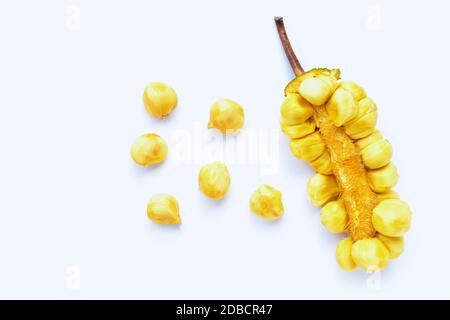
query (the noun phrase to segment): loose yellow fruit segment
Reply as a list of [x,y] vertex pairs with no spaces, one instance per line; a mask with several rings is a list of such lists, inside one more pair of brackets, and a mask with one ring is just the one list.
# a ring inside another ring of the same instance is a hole
[[159,118],[163,118],[167,117],[176,106],[178,101],[178,99],[175,90],[166,84],[158,82],[150,82],[146,87],[143,94],[143,102],[146,109],[148,113],[155,117]]
[[159,163],[165,160],[168,152],[168,148],[166,142],[159,135],[155,134],[144,134],[139,137],[133,142],[130,153],[133,160],[138,164],[145,167],[150,165]]
[[[349,232],[350,236],[340,242],[336,249],[336,259],[341,268],[346,271],[353,271],[357,267],[370,271],[377,271],[386,267],[390,258],[394,259],[400,255],[403,250],[403,240],[400,236],[408,230],[411,217],[409,207],[398,199],[398,195],[390,190],[397,182],[398,174],[394,165],[390,163],[392,155],[392,146],[376,129],[378,114],[377,106],[366,94],[363,88],[352,81],[339,81],[340,70],[314,69],[304,73],[287,38],[282,17],[275,17],[276,26],[287,57],[296,77],[285,88],[286,99],[283,108],[281,124],[282,130],[291,140],[290,149],[295,156],[308,162],[318,173],[309,180],[307,186],[311,202],[315,205],[321,207],[321,222],[331,233]],[[293,106],[293,97],[298,94],[313,106],[313,117],[315,124],[314,133],[306,134],[314,128],[304,126],[306,115]]]
[[342,80],[339,84],[338,88],[340,88],[350,92],[356,101],[359,101],[366,97],[366,93],[364,89],[360,86],[354,82],[350,80]]
[[342,201],[331,201],[324,206],[321,211],[321,222],[324,227],[330,232],[334,234],[337,234],[345,232],[347,228],[349,222],[349,218]]
[[352,258],[356,265],[361,268],[368,271],[373,272],[381,270],[385,268],[388,264],[389,256],[389,252],[385,245],[377,238],[372,238],[368,239],[363,239],[355,242],[352,247]]
[[380,233],[386,236],[393,237],[398,237],[402,236],[409,230],[412,217],[412,213],[408,205],[404,202],[398,199],[389,199],[381,201],[373,210],[372,222],[375,229]]
[[177,200],[173,196],[166,194],[160,194],[152,197],[149,201],[147,205],[147,215],[150,220],[157,224],[181,224],[181,220],[179,212],[179,206]]
[[378,169],[372,170],[368,170],[367,174],[370,186],[372,190],[378,193],[383,193],[387,192],[395,186],[397,182],[399,177],[396,166],[391,162],[383,167]]
[[329,153],[326,149],[317,159],[313,160],[309,163],[311,166],[313,168],[319,173],[327,175],[331,175],[333,173],[332,170],[332,163],[331,158]]
[[323,105],[330,97],[336,89],[337,85],[337,81],[335,77],[330,75],[320,74],[312,78],[308,78],[304,80],[300,83],[298,91],[299,91],[300,95],[312,104],[316,106]]
[[282,193],[278,190],[268,185],[263,184],[254,192],[250,199],[250,207],[253,212],[259,216],[265,219],[270,220],[274,220],[278,219],[283,215],[284,211],[282,200]]
[[321,207],[328,202],[335,199],[339,196],[339,189],[338,185],[334,176],[329,176],[317,173],[310,178],[307,185],[310,200],[312,204],[316,206]]
[[243,127],[245,119],[244,110],[241,105],[234,101],[229,99],[220,99],[215,102],[212,106],[210,110],[210,119],[208,124],[208,128],[214,128],[224,133],[233,133],[240,130]]
[[389,191],[389,192],[382,193],[378,193],[377,196],[380,201],[388,199],[398,199],[400,198],[397,192],[393,191]]
[[403,253],[404,249],[404,238],[402,237],[389,237],[379,234],[377,234],[377,238],[384,244],[389,251],[389,258],[391,259],[395,259],[397,258]]
[[326,148],[324,143],[319,133],[320,132],[315,132],[307,136],[297,139],[291,140],[290,149],[293,155],[298,158],[308,162],[311,162],[319,157],[324,153]]
[[220,162],[215,162],[208,164],[204,165],[201,169],[198,176],[198,180],[199,188],[202,193],[208,197],[213,199],[218,200],[224,197],[227,193],[229,189],[231,179],[226,165]]
[[281,123],[281,128],[284,134],[291,139],[298,139],[310,134],[314,132],[316,128],[316,125],[314,120],[313,119],[309,119],[303,123],[296,125],[287,125],[283,123]]
[[303,98],[298,94],[288,94],[281,106],[281,120],[284,125],[297,125],[301,124],[311,117],[314,112],[313,108],[310,103]]
[[377,130],[365,137],[356,141],[355,144],[358,148],[359,150],[363,150],[364,149],[368,146],[376,142],[384,139],[383,135]]
[[348,135],[353,139],[360,139],[365,137],[369,135],[374,132],[378,116],[377,106],[375,104],[370,98],[366,97],[359,101],[359,109],[357,114],[355,118],[349,122],[345,124],[345,130]]
[[302,81],[308,78],[312,78],[317,76],[320,75],[327,75],[332,76],[339,81],[340,77],[340,71],[341,70],[337,69],[316,68],[297,76],[287,84],[284,90],[285,95],[286,97],[289,93],[293,93],[298,94],[299,92],[299,86]]
[[353,242],[351,238],[352,237],[350,237],[342,239],[339,243],[336,249],[336,259],[339,265],[343,271],[350,272],[354,271],[356,269],[356,265],[353,260],[352,255],[352,250]]
[[354,118],[358,113],[358,105],[351,93],[339,87],[333,94],[327,103],[326,107],[329,117],[335,125],[339,127],[345,124]]

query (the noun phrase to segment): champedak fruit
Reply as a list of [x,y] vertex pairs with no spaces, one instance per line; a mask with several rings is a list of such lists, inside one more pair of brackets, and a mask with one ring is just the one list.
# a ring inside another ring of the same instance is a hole
[[336,250],[336,258],[339,265],[344,271],[352,271],[359,267],[366,270],[375,271],[386,267],[390,259],[396,259],[404,250],[403,235],[409,230],[412,214],[408,205],[399,199],[397,194],[392,190],[398,179],[397,167],[391,162],[392,154],[392,145],[376,129],[378,114],[378,108],[362,87],[350,80],[340,80],[340,69],[318,68],[305,72],[297,59],[288,39],[282,18],[277,16],[275,20],[278,32],[288,60],[296,76],[285,88],[285,99],[281,106],[281,129],[291,141],[290,150],[294,156],[309,163],[317,172],[309,181],[307,187],[310,199],[313,204],[322,208],[321,221],[325,228],[332,233],[348,233],[348,237],[340,241]]

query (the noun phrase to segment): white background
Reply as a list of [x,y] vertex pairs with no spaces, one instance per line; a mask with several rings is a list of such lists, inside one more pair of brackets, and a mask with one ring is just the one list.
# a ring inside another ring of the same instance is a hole
[[[450,298],[449,213],[449,55],[448,32],[450,28],[448,1],[105,1],[28,1],[1,1],[0,6],[0,298],[247,298]],[[394,156],[401,178],[396,189],[414,211],[413,227],[406,237],[406,252],[376,279],[364,272],[342,273],[336,264],[334,251],[339,237],[328,234],[319,222],[319,210],[308,203],[305,184],[314,171],[289,154],[287,139],[282,135],[275,151],[277,168],[273,174],[264,174],[258,164],[229,164],[233,182],[227,198],[216,204],[197,191],[197,173],[203,161],[175,164],[172,152],[167,162],[157,168],[139,169],[128,156],[131,142],[140,134],[153,131],[162,135],[172,146],[174,131],[181,128],[193,132],[197,123],[206,125],[210,104],[219,97],[233,98],[245,107],[247,130],[278,130],[278,114],[284,86],[292,76],[274,28],[273,15],[283,15],[293,44],[305,67],[341,67],[343,78],[360,82],[379,106],[379,128],[394,146]],[[178,91],[179,106],[167,121],[157,121],[146,114],[140,98],[147,81],[166,81]],[[282,190],[286,215],[276,223],[264,222],[248,210],[248,198],[261,182],[270,184]],[[146,219],[146,203],[151,194],[169,192],[179,199],[183,225],[174,228],[154,225]],[[72,20],[79,10],[79,25]]]

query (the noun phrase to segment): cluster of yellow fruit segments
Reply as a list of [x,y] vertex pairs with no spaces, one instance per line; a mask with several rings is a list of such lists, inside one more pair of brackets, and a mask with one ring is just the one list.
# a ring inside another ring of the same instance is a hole
[[[135,139],[132,145],[130,153],[133,160],[137,164],[145,167],[163,162],[166,158],[168,153],[168,146],[164,139],[157,134],[153,133],[144,134]],[[149,114],[157,118],[166,118],[172,111],[176,107],[178,99],[175,90],[166,84],[159,82],[151,82],[144,88],[143,99],[144,106]]]
[[321,221],[324,227],[333,234],[348,233],[348,237],[340,241],[336,250],[336,258],[339,265],[344,271],[353,271],[358,267],[371,271],[383,269],[387,266],[389,259],[396,259],[403,251],[404,245],[403,236],[410,227],[412,213],[408,205],[399,199],[397,194],[391,190],[396,184],[399,177],[396,167],[391,161],[392,155],[392,146],[376,128],[378,111],[375,103],[366,94],[364,89],[352,81],[340,81],[340,70],[314,69],[296,77],[285,89],[285,99],[281,106],[281,129],[290,140],[290,150],[294,156],[307,162],[318,172],[310,178],[307,187],[310,200],[315,205],[321,208]]
[[[244,110],[241,105],[231,99],[218,99],[211,107],[208,128],[214,128],[225,134],[236,133],[244,126],[245,118]],[[200,170],[198,176],[198,183],[199,189],[205,196],[218,201],[227,195],[231,180],[227,166],[219,161],[204,165]],[[160,119],[167,118],[177,104],[178,100],[175,90],[166,84],[158,82],[151,82],[145,88],[143,95],[143,102],[148,114]],[[168,147],[163,138],[155,133],[140,135],[133,143],[131,149],[131,156],[135,163],[145,167],[163,162],[166,158],[168,153]],[[267,185],[262,185],[252,196],[250,202],[251,211],[268,220],[278,219],[284,212],[281,196],[281,192]],[[181,224],[178,201],[170,194],[159,194],[151,198],[147,205],[147,217],[156,224]]]
[[[241,105],[234,101],[229,99],[219,99],[211,106],[210,113],[210,119],[208,125],[209,128],[215,128],[223,133],[233,133],[238,131],[243,127],[245,119],[244,110]],[[166,84],[159,82],[151,82],[144,88],[143,101],[145,108],[149,114],[157,118],[162,119],[167,118],[177,105],[178,99],[175,90]],[[131,149],[131,155],[133,160],[138,164],[145,167],[163,162],[166,158],[168,153],[168,149],[167,144],[162,137],[154,133],[150,133],[139,136],[133,143]]]
[[177,201],[173,196],[166,194],[159,194],[154,196],[148,201],[147,208],[147,215],[150,220],[157,224],[181,224],[181,218],[179,212],[179,205]]
[[[231,179],[227,166],[223,163],[219,162],[213,162],[203,166],[199,171],[198,180],[199,189],[205,196],[218,201],[227,195],[230,185]],[[268,185],[263,184],[253,193],[250,199],[250,209],[257,215],[265,219],[270,221],[278,219],[284,214],[284,207],[282,201],[282,195],[280,191]]]

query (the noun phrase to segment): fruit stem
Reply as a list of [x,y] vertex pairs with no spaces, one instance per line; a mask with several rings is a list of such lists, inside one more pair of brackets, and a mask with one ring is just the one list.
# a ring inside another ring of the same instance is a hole
[[274,17],[275,22],[279,36],[280,39],[285,53],[290,64],[296,76],[298,76],[305,72],[304,71],[304,70],[296,56],[296,55],[291,45],[285,29],[285,26],[282,17]]

